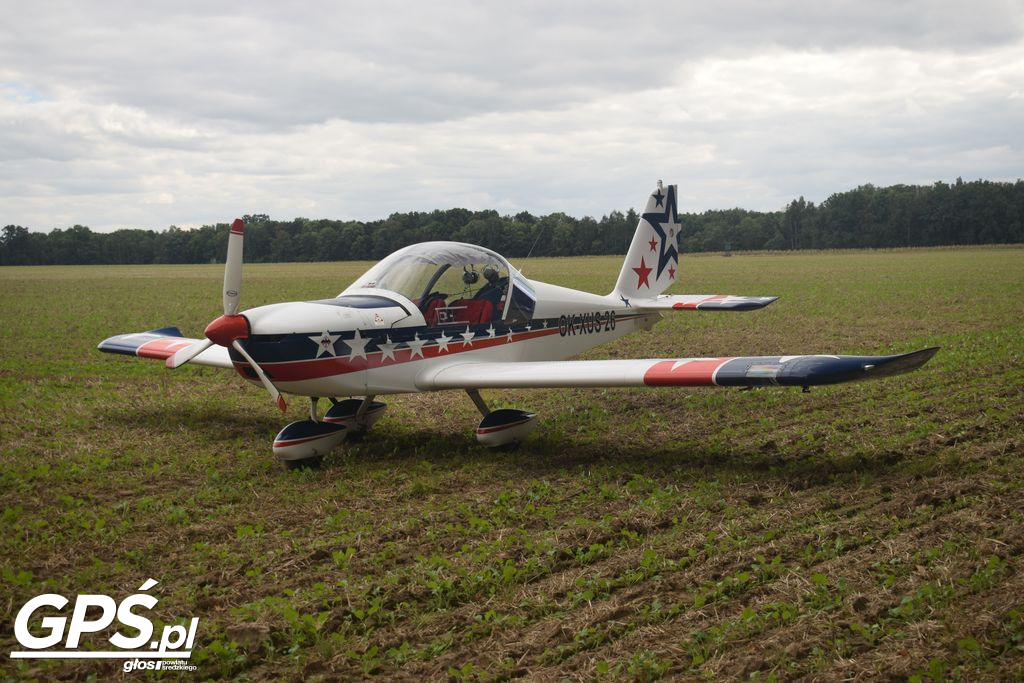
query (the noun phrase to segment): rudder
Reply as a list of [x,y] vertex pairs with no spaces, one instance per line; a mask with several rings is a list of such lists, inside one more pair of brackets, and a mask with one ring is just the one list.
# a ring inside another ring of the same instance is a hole
[[624,298],[654,298],[675,282],[678,273],[678,238],[680,227],[677,210],[677,185],[664,186],[659,180],[655,191],[649,196],[645,210],[640,219],[612,294]]

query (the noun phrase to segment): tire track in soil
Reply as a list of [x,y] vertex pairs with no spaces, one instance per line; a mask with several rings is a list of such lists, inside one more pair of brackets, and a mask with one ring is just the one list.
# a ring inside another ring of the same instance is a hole
[[[542,644],[564,642],[575,632],[573,623],[600,623],[609,618],[620,618],[629,613],[631,601],[642,601],[649,587],[641,586],[624,593],[607,604],[592,605],[575,612],[569,610],[569,620],[559,615],[542,619],[525,629],[505,629],[502,633],[502,654],[512,655],[525,664],[533,661],[529,654],[536,654]],[[828,528],[835,535],[835,520],[826,519],[797,537],[789,551],[779,547],[777,540],[763,546],[741,550],[711,559],[709,564],[698,566],[676,573],[672,582],[685,590],[701,583],[691,575],[716,567],[723,569],[731,567],[746,567],[751,559],[760,552],[766,554],[782,550],[784,556],[792,556],[803,548],[806,540],[829,535]],[[626,556],[622,556],[593,565],[587,569],[599,569],[604,575],[613,575],[614,570],[635,564],[636,557],[651,544],[647,542]],[[520,595],[549,591],[552,584],[561,583],[563,595],[568,592],[567,586],[572,586],[575,579],[567,570],[542,580]],[[417,670],[425,674],[445,669],[447,665],[469,661],[482,661],[473,656],[467,657],[464,649],[457,648],[447,652],[434,663],[442,668],[425,667]],[[910,504],[899,501],[889,501],[879,498],[866,505],[862,500],[851,507],[860,515],[884,509],[894,512]],[[820,509],[820,502],[810,497],[805,497],[803,504],[804,512],[809,513]],[[682,546],[687,548],[694,542],[704,540],[704,535],[694,532],[690,537],[690,543],[683,539]],[[849,535],[858,526],[856,520],[842,529],[842,534]],[[805,516],[800,516],[791,527],[807,527]],[[470,605],[461,615],[463,623],[475,609],[475,605]],[[754,520],[747,526],[756,528],[761,526]],[[489,642],[489,649],[499,643]],[[904,530],[903,534],[911,534],[913,530]],[[659,590],[658,595],[665,595],[665,590]]]
[[[883,596],[873,597],[874,583],[866,570],[878,559],[875,550],[878,544],[868,544],[849,553],[802,570],[801,575],[791,574],[775,582],[757,587],[739,599],[715,604],[712,608],[685,613],[673,621],[669,642],[659,642],[668,629],[662,626],[642,627],[599,650],[589,653],[590,657],[573,659],[564,663],[563,671],[577,671],[601,658],[613,661],[640,649],[652,649],[678,658],[683,635],[674,631],[690,632],[702,630],[736,619],[743,608],[785,601],[800,605],[794,598],[806,594],[811,585],[803,575],[816,571],[846,582],[849,595],[844,601],[849,618],[855,618],[874,604],[881,615],[898,603],[900,595],[908,594],[928,578],[911,574],[910,581],[882,591]],[[744,676],[760,668],[766,662],[764,651],[787,652],[798,656],[807,654],[814,643],[813,614],[798,617],[799,624],[774,629],[775,635],[766,635],[764,630],[748,640],[751,644],[730,643],[727,658],[723,652],[719,660],[709,660],[702,669],[724,677]],[[964,539],[972,538],[976,522],[969,508],[958,510],[902,531],[882,543],[890,547],[919,548],[927,545],[929,539],[936,543],[957,533]],[[827,620],[818,640],[825,643],[834,630]],[[969,568],[978,563],[954,557]],[[1017,550],[1024,548],[1024,539],[1018,539]],[[855,602],[860,610],[852,607]],[[1013,526],[1011,532],[1018,533]]]

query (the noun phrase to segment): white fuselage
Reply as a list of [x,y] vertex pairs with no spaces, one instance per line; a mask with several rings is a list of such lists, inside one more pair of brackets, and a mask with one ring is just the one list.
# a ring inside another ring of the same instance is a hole
[[[474,324],[454,323],[429,326],[417,306],[403,296],[382,289],[351,288],[335,301],[357,300],[351,297],[379,300],[388,305],[373,307],[353,307],[328,301],[276,304],[242,312],[260,331],[246,346],[281,391],[295,395],[341,397],[417,392],[425,389],[422,379],[442,368],[460,363],[563,360],[657,322],[661,314],[635,311],[617,297],[596,295],[531,280],[537,303],[530,319],[501,319]],[[258,382],[243,359],[233,357],[236,370],[248,380]]]

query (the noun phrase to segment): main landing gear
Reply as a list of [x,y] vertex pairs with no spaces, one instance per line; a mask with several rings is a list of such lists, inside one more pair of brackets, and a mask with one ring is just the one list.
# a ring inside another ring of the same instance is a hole
[[515,409],[501,409],[494,411],[489,410],[478,390],[465,390],[483,416],[476,431],[476,435],[478,442],[487,447],[506,449],[516,448],[537,426],[537,414]]
[[324,457],[334,448],[347,438],[355,440],[361,439],[386,410],[386,404],[378,401],[372,395],[362,399],[349,399],[340,401],[330,398],[332,405],[325,414],[322,420],[318,419],[317,408],[319,397],[310,398],[310,419],[290,423],[279,432],[273,441],[273,452],[288,469],[309,468],[318,468]]
[[[322,418],[318,417],[318,397],[310,398],[310,419],[291,422],[279,432],[273,441],[273,452],[287,469],[312,468],[319,467],[324,457],[345,440],[359,441],[383,415],[388,407],[371,395],[362,399],[330,400],[332,404]],[[477,390],[466,390],[483,417],[476,430],[476,438],[483,446],[508,450],[517,447],[537,426],[537,414],[515,409],[490,410]]]

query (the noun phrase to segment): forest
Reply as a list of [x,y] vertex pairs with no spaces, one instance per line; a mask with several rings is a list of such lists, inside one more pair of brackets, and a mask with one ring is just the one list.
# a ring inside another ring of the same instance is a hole
[[[778,211],[711,210],[700,213],[679,213],[682,226],[680,249],[685,252],[917,247],[924,246],[1024,243],[1024,182],[963,181],[960,177],[953,183],[938,182],[928,186],[896,185],[882,188],[870,184],[832,195],[817,205],[800,197]],[[454,240],[483,245],[509,257],[625,254],[639,217],[635,210],[615,211],[601,218],[575,218],[560,212],[538,217],[526,212],[503,216],[492,210],[475,211],[455,208],[428,212],[395,213],[385,219],[370,221],[296,218],[287,222],[260,213],[243,216],[246,223],[245,258],[250,262],[376,260],[407,244],[432,240]],[[0,265],[198,263],[223,261],[229,224],[223,223],[185,230],[173,226],[163,231],[128,228],[100,234],[80,225],[44,233],[9,224],[0,232]]]

